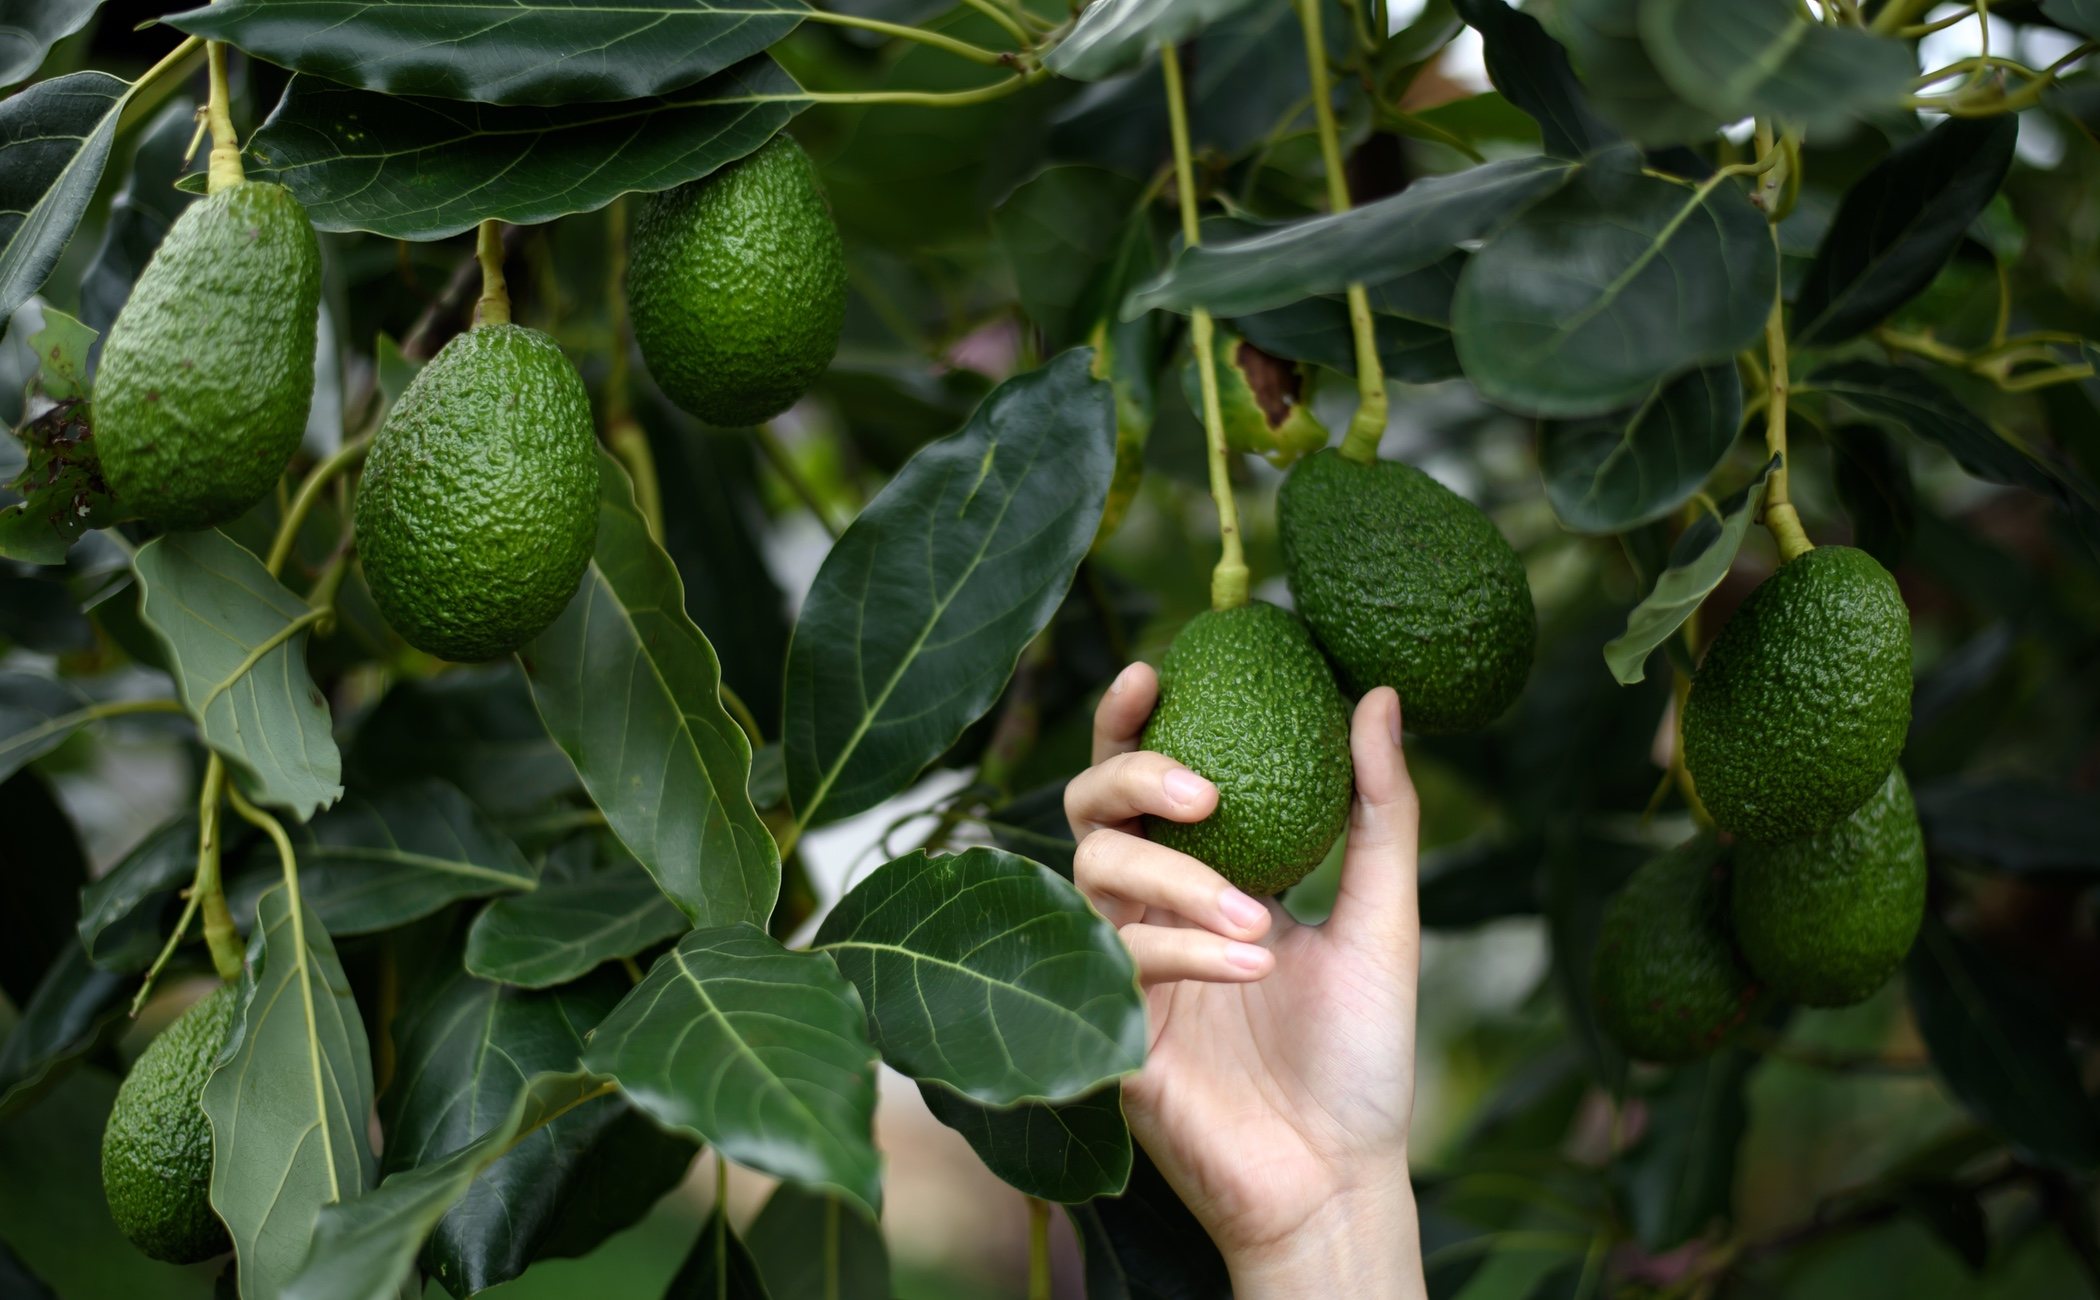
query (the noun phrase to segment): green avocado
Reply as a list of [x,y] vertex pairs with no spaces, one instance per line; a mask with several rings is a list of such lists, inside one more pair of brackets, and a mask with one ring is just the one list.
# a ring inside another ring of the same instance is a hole
[[272,489],[301,442],[313,393],[320,282],[318,243],[304,209],[290,191],[273,183],[247,181],[190,204],[168,231],[109,330],[95,381],[92,405],[94,440],[104,478],[121,513],[171,530],[204,528],[238,517]]
[[356,542],[371,593],[388,623],[413,646],[446,659],[473,662],[509,653],[539,633],[566,608],[594,551],[599,465],[590,407],[582,380],[556,343],[544,333],[512,324],[482,324],[452,339],[413,379],[375,437],[358,492],[355,513]]
[[1910,718],[1911,642],[1908,611],[1891,575],[1866,552],[1847,547],[1825,545],[1789,561],[1753,591],[1708,650],[1688,695],[1683,726],[1684,754],[1698,794],[1717,825],[1747,840],[1785,840],[1815,834],[1841,821],[1879,789],[1904,746]]
[[1635,1058],[1664,1063],[1687,1062],[1711,1051],[1748,1018],[1760,990],[1738,957],[1729,931],[1727,869],[1711,836],[1700,836],[1640,866],[1611,901],[1604,914],[1592,970],[1592,995],[1602,1029]]
[[632,233],[626,288],[635,337],[654,379],[677,404],[709,424],[732,427],[754,425],[782,412],[802,396],[831,363],[843,328],[847,282],[842,242],[810,161],[793,138],[781,133],[750,155],[694,182],[640,199]]
[[238,1004],[235,987],[223,985],[183,1013],[146,1047],[117,1091],[102,1141],[102,1173],[106,1199],[117,1226],[144,1254],[170,1263],[191,1264],[226,1252],[232,1243],[209,1201],[213,1148],[210,1124],[200,1104],[205,1082],[231,1030]]
[[[1329,432],[1306,404],[1311,368],[1276,358],[1222,327],[1214,332],[1214,367],[1227,446],[1233,451],[1261,455],[1281,469],[1328,444]],[[1193,353],[1181,365],[1183,395],[1200,423],[1203,417],[1200,374]]]
[[1521,693],[1531,664],[1536,632],[1531,594],[1521,559],[1483,512],[1411,465],[1385,461],[1365,465],[1324,449],[1294,466],[1278,494],[1278,523],[1293,597],[1353,693],[1388,684],[1399,692],[1407,727],[1422,734],[1450,734],[1479,729],[1494,721]]
[[1161,667],[1159,702],[1143,734],[1142,747],[1166,754],[1217,785],[1220,802],[1208,818],[1192,825],[1148,818],[1147,831],[1153,840],[1198,858],[1251,896],[1275,895],[1304,877],[1323,860],[1347,821],[1354,787],[1347,708],[1304,622],[1284,609],[1259,601],[1226,610],[1204,612],[1189,622],[1170,645]]
[[1774,993],[1808,1006],[1831,1007],[1858,1003],[1876,992],[1901,965],[1920,929],[1926,897],[1926,870],[1923,839],[1910,790],[1900,768],[1894,768],[1876,794],[1838,825],[1805,838],[1779,842],[1744,842],[1736,848],[1732,900],[1736,939],[1750,967]]

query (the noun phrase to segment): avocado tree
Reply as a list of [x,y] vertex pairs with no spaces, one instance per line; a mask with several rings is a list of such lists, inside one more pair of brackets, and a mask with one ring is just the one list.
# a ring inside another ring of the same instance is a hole
[[[1331,903],[1349,797],[1348,698],[1395,686],[1424,807],[1422,1095],[1411,1149],[1434,1296],[2100,1295],[2100,671],[2100,81],[2100,6],[2085,0],[1425,0],[628,0],[624,3],[11,0],[0,28],[0,460],[0,880],[0,1287],[12,1296],[477,1294],[1217,1296],[1220,1258],[1126,1127],[1119,1083],[1144,1066],[1146,1010],[1118,932],[1076,891],[1060,791],[1087,762],[1091,704],[1125,662],[1165,659],[1148,741],[1220,784],[1215,817],[1155,834],[1315,922]],[[886,1228],[885,1176],[913,1128],[876,1120],[878,1085],[962,1138],[1029,1226],[1026,1263],[961,1274]],[[645,1284],[606,1261],[644,1220],[677,1228]],[[778,1185],[754,1220],[725,1195],[732,1164]]]

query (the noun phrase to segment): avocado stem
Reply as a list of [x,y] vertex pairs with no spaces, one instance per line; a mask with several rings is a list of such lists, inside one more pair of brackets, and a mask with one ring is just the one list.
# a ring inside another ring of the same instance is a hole
[[503,269],[504,253],[501,235],[501,223],[493,218],[480,222],[477,231],[476,257],[481,270],[483,291],[474,306],[473,323],[477,327],[486,324],[508,324],[511,320],[511,307]]
[[[1213,318],[1207,310],[1198,306],[1191,311],[1191,338],[1200,384],[1210,487],[1219,517],[1221,556],[1212,573],[1212,609],[1221,611],[1244,605],[1248,600],[1249,574],[1244,558],[1235,499],[1231,487],[1227,446],[1215,365]],[[1201,243],[1187,117],[1178,51],[1171,42],[1161,46],[1161,62],[1169,111],[1178,199],[1185,246],[1193,249]]]
[[246,179],[240,156],[240,147],[230,115],[230,94],[224,44],[213,40],[206,45],[209,80],[209,94],[206,110],[206,118],[212,141],[212,147],[208,158],[207,193],[215,194],[243,183]]
[[199,801],[199,837],[198,860],[192,891],[201,904],[204,936],[215,968],[222,980],[230,982],[239,978],[242,966],[242,945],[224,894],[221,871],[220,816],[221,797],[226,788],[224,760],[214,752],[208,760]]
[[[1356,358],[1359,404],[1340,449],[1342,455],[1358,463],[1373,464],[1385,430],[1389,407],[1382,365],[1377,349],[1375,327],[1365,287],[1359,282],[1348,284],[1346,293]],[[1352,205],[1333,112],[1321,12],[1322,0],[1295,0],[1306,48],[1311,96],[1332,213],[1348,212]]]
[[[1775,288],[1773,303],[1766,322],[1765,335],[1768,358],[1766,418],[1766,444],[1768,456],[1779,459],[1766,484],[1763,508],[1763,522],[1776,541],[1782,565],[1813,549],[1788,494],[1787,417],[1789,392],[1788,345],[1785,331],[1783,290]],[[1761,121],[1755,126],[1760,165],[1774,161],[1774,132],[1769,122]],[[1776,256],[1779,251],[1776,221],[1771,227]]]

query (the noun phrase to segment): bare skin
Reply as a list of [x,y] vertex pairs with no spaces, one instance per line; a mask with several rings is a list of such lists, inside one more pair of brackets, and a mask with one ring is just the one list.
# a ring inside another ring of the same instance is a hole
[[1158,695],[1152,668],[1134,663],[1117,678],[1095,713],[1092,765],[1066,788],[1066,812],[1079,845],[1075,872],[1080,889],[1120,931],[1136,961],[1148,1001],[1151,1048],[1144,1070],[1125,1085],[1126,1108],[1135,1135],[1221,1249],[1240,1300],[1347,1295],[1412,1298],[1425,1296],[1415,1204],[1407,1174],[1407,1139],[1412,1106],[1419,925],[1416,902],[1418,803],[1402,754],[1400,701],[1389,688],[1368,693],[1354,712],[1351,743],[1357,786],[1338,899],[1328,923],[1298,925],[1274,902],[1249,899],[1205,864],[1143,838],[1141,814],[1198,822],[1216,807],[1216,787],[1163,755],[1136,749]]

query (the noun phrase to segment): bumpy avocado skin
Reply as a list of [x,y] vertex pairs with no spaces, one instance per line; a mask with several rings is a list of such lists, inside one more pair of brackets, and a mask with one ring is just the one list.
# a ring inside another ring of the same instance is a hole
[[1601,1027],[1632,1057],[1662,1063],[1688,1062],[1715,1049],[1751,1014],[1759,993],[1758,985],[1737,956],[1728,924],[1728,872],[1713,841],[1701,836],[1639,867],[1606,908],[1592,970],[1592,993]]
[[707,423],[725,426],[754,425],[783,411],[803,395],[829,365],[840,339],[846,302],[846,272],[841,239],[811,164],[797,142],[783,133],[743,159],[695,182],[643,198],[636,211],[626,289],[635,336],[654,379],[675,402]]
[[118,1228],[146,1255],[171,1263],[188,1264],[220,1255],[232,1247],[228,1232],[208,1202],[213,1150],[210,1124],[201,1106],[201,1095],[214,1061],[227,1040],[238,1004],[235,988],[224,985],[188,1010],[149,1044],[117,1091],[103,1139],[102,1166],[106,1199]]
[[1922,835],[1908,783],[1899,767],[1891,770],[1878,793],[1836,826],[1804,838],[1773,843],[1745,842],[1736,850],[1732,890],[1734,931],[1746,962],[1773,992],[1806,1006],[1831,1007],[1855,1004],[1874,994],[1902,964],[1920,927],[1926,899],[1927,873]]
[[1911,642],[1908,612],[1892,576],[1865,551],[1825,545],[1791,560],[1753,591],[1708,650],[1691,687],[1684,719],[1685,758],[1699,795],[1718,826],[1748,840],[1785,840],[1816,834],[1844,819],[1879,789],[1902,749],[1910,722]]
[[482,324],[452,339],[412,381],[375,438],[359,488],[355,516],[356,540],[369,588],[388,623],[410,644],[441,658],[473,662],[510,652],[538,634],[565,609],[592,555],[596,533],[598,477],[596,445],[587,393],[572,364],[548,335],[513,324]]
[[1298,881],[1322,861],[1346,822],[1354,789],[1347,708],[1307,627],[1291,613],[1269,603],[1254,602],[1233,609],[1201,613],[1184,627],[1165,655],[1160,674],[1160,699],[1141,741],[1144,748],[1166,754],[1216,784],[1221,798],[1211,816],[1193,825],[1148,818],[1149,837],[1207,863],[1244,891],[1255,896],[1275,895]]
[[280,185],[249,181],[196,201],[180,215],[136,282],[105,342],[92,396],[94,439],[105,479],[122,513],[171,529],[205,528],[237,517],[269,492],[300,445],[313,393],[320,282],[318,243],[302,204]]
[[1412,466],[1393,462],[1361,464],[1325,449],[1298,463],[1277,497],[1279,529],[1295,603],[1341,671],[1346,686],[1356,693],[1387,684],[1399,692],[1407,727],[1422,734],[1452,734],[1483,728],[1504,712],[1522,691],[1532,660],[1536,633],[1532,598],[1521,559],[1483,512]]

